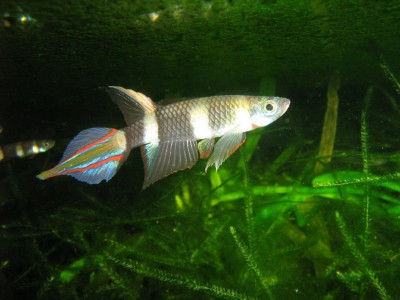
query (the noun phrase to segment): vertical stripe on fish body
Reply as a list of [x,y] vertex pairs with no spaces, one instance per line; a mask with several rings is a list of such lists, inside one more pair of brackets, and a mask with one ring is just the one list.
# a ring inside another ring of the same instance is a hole
[[0,146],[0,161],[3,161],[15,158],[23,158],[28,156],[32,156],[37,154],[45,152],[52,148],[56,143],[52,140],[32,140],[30,141],[24,141],[11,144],[3,145],[5,146]]
[[[68,146],[60,163],[52,169],[37,175],[41,180],[60,175],[70,175],[79,180],[91,183],[98,183],[103,180],[107,181],[114,176],[118,169],[129,154],[130,150],[140,146],[145,167],[145,175],[143,188],[170,174],[193,166],[199,158],[209,158],[206,169],[213,165],[218,169],[223,162],[245,142],[247,131],[270,124],[285,113],[290,103],[289,99],[275,97],[237,96],[217,96],[191,99],[162,106],[158,106],[148,97],[138,92],[120,87],[111,86],[107,90],[112,99],[118,106],[122,112],[128,126],[120,130],[105,128],[94,128],[85,130],[76,136]],[[215,137],[219,139],[215,144]]]
[[237,130],[246,131],[251,130],[250,120],[240,120],[245,122],[238,122],[238,115],[242,112],[244,116],[249,116],[247,112],[249,107],[246,97],[242,96],[215,96],[188,100],[164,106],[158,108],[155,114],[156,118],[155,120],[158,124],[158,140],[196,140],[208,138],[220,137],[236,126],[243,126]]

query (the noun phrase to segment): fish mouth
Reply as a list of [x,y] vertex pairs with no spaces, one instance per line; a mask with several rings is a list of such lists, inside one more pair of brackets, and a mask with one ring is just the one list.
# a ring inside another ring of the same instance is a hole
[[286,98],[282,98],[281,101],[281,113],[282,115],[286,112],[289,107],[291,102],[290,100]]

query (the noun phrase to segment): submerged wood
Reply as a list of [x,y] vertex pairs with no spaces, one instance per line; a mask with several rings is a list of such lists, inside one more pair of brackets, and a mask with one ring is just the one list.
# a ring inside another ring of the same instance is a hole
[[340,76],[338,71],[334,71],[331,75],[328,87],[327,96],[327,105],[325,113],[324,122],[321,137],[318,155],[321,158],[315,163],[314,173],[319,173],[323,171],[326,165],[330,163],[332,156],[334,148],[337,125],[338,112],[339,100],[338,92],[340,87]]

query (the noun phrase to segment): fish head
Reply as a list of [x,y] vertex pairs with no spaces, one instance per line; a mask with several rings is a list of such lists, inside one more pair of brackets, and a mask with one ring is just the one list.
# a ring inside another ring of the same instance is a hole
[[54,147],[55,143],[55,141],[53,140],[39,140],[41,141],[37,141],[37,146],[39,151],[37,151],[41,153],[45,152]]
[[277,97],[266,97],[254,97],[250,100],[251,104],[250,112],[251,120],[252,124],[254,128],[267,126],[282,116],[287,110],[290,104],[290,100],[285,98]]

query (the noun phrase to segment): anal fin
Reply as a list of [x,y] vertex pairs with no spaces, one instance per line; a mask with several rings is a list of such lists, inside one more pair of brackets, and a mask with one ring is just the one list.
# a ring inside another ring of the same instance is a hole
[[147,187],[160,179],[180,170],[192,167],[197,161],[199,156],[198,153],[197,142],[194,140],[185,140],[181,141],[167,141],[147,144],[141,147],[143,160],[145,165],[145,175],[143,189],[147,188]]

